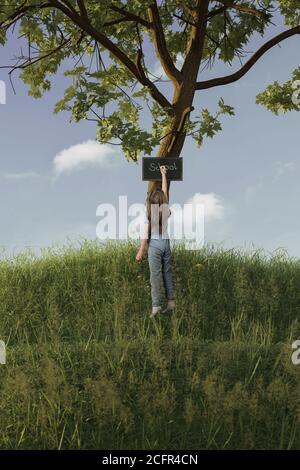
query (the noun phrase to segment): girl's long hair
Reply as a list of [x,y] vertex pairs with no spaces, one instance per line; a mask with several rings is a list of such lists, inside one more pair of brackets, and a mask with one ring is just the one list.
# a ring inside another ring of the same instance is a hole
[[[148,240],[150,239],[151,235],[151,208],[152,204],[160,205],[159,206],[160,209],[163,203],[164,204],[168,204],[168,201],[166,196],[163,190],[158,188],[154,188],[154,189],[150,191],[147,197],[146,204],[146,210],[147,216],[149,223]],[[163,215],[161,210],[159,210],[159,234],[163,233],[162,232],[162,215]]]

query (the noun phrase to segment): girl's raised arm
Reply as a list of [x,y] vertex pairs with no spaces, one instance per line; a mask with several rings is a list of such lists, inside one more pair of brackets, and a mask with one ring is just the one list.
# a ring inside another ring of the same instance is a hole
[[167,171],[166,167],[163,165],[160,166],[160,171],[162,175],[162,189],[166,197],[167,202],[168,200],[168,196],[167,183],[167,179],[166,175]]

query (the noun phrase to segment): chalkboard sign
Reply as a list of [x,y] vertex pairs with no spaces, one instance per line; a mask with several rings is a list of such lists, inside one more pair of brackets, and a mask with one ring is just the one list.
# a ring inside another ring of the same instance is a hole
[[143,157],[142,166],[142,179],[145,181],[161,181],[160,165],[166,166],[167,171],[166,175],[168,180],[173,181],[182,181],[183,177],[183,171],[182,158],[173,158],[151,157]]

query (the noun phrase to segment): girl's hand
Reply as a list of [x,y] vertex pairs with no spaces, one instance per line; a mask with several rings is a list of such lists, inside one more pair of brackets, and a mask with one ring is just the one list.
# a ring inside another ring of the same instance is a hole
[[160,165],[160,171],[163,177],[163,175],[166,175],[167,171],[166,167],[164,165]]
[[142,259],[144,255],[143,251],[139,250],[137,254],[135,259],[136,259],[137,262],[140,262]]

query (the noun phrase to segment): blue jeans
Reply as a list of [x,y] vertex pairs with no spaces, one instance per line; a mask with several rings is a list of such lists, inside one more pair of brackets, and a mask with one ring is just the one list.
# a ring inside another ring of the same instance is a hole
[[148,245],[148,259],[150,271],[151,294],[152,300],[152,307],[160,306],[161,273],[163,276],[163,282],[167,299],[173,299],[174,297],[172,278],[171,255],[170,242],[169,238],[151,238]]

